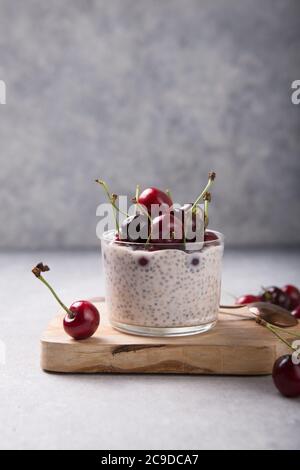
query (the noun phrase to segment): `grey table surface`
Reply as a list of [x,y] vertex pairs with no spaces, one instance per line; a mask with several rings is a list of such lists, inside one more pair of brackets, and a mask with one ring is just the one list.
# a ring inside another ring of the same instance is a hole
[[[77,299],[100,295],[104,293],[99,252],[76,252],[0,253],[1,305],[1,320],[0,339],[6,350],[6,361],[0,367],[0,448],[5,449],[209,449],[300,449],[300,399],[289,400],[280,396],[269,377],[232,377],[137,375],[68,375],[48,374],[41,371],[39,365],[39,335],[57,310],[54,300],[42,285],[32,277],[30,269],[35,263],[42,260],[50,265],[52,270],[48,277],[68,304]],[[225,300],[229,300],[229,293],[236,295],[249,291],[256,291],[262,285],[292,283],[300,284],[299,251],[253,251],[227,251],[224,260],[223,295]]]

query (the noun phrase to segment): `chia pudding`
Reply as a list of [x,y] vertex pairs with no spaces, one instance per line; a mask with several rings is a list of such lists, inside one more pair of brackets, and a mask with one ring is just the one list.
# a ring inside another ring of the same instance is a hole
[[194,243],[191,251],[189,244],[171,248],[157,245],[153,251],[140,243],[127,243],[114,240],[114,233],[106,232],[102,239],[102,249],[106,288],[106,300],[110,323],[117,328],[132,333],[159,336],[170,336],[203,332],[208,330],[214,326],[217,320],[220,297],[221,279],[221,269],[223,250],[223,238],[220,233],[214,232],[217,236],[217,240],[209,241],[199,244]]

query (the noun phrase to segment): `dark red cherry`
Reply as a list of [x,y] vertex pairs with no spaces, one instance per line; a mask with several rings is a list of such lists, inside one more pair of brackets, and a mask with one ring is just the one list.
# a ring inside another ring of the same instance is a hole
[[126,241],[140,243],[144,243],[147,241],[149,234],[149,219],[146,215],[142,214],[135,214],[137,215],[130,216],[124,220],[120,228],[120,238],[122,241]]
[[289,397],[300,397],[300,364],[294,364],[293,359],[291,355],[286,355],[279,358],[275,363],[273,369],[273,380],[275,385],[282,395]]
[[300,305],[298,305],[291,313],[295,318],[300,319]]
[[67,308],[65,304],[60,299],[54,290],[46,280],[42,274],[50,270],[49,266],[45,265],[41,262],[32,269],[32,273],[46,286],[66,313],[63,322],[63,326],[67,334],[77,340],[85,339],[93,335],[96,331],[100,323],[100,314],[96,307],[90,301],[78,301],[72,304],[70,308]]
[[203,242],[204,236],[204,214],[202,209],[197,205],[193,211],[193,204],[185,204],[178,210],[178,214],[180,219],[183,223],[184,227],[185,238],[187,242]]
[[250,295],[252,294],[248,294],[240,297],[236,300],[235,304],[238,305],[248,304],[261,301],[261,297],[260,296]]
[[150,215],[151,211],[151,206],[155,205],[156,206],[161,206],[162,213],[163,212],[165,212],[170,207],[174,204],[171,198],[164,192],[157,188],[153,187],[144,190],[140,195],[138,199],[139,204],[140,204],[146,207]]
[[296,309],[296,308],[300,303],[300,292],[297,287],[296,287],[292,285],[285,285],[282,289],[282,290],[290,299],[290,308],[291,310]]
[[219,239],[218,237],[214,232],[206,230],[204,234],[204,241],[207,242],[218,241]]
[[85,339],[91,337],[95,333],[99,326],[100,322],[100,317],[99,313],[97,309],[91,302],[87,301],[78,301],[73,303],[69,309],[71,313],[68,313],[65,315],[63,324],[65,332],[70,336],[77,340]]
[[172,215],[168,212],[157,217],[153,221],[151,231],[151,242],[153,243],[174,244],[183,243],[184,239],[183,226],[180,220]]
[[145,257],[143,256],[139,258],[138,261],[139,265],[143,267],[147,266],[149,262],[149,260]]
[[289,296],[285,293],[279,288],[275,286],[271,286],[264,291],[261,297],[263,301],[269,302],[282,307],[288,310],[289,310],[291,306],[291,302]]

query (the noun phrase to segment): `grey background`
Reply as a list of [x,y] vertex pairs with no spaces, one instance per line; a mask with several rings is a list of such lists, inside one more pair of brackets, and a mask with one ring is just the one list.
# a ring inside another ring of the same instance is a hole
[[214,227],[224,232],[230,245],[295,244],[300,242],[299,195],[300,106],[291,105],[291,81],[300,78],[300,3],[296,0],[216,0],[110,0],[56,0],[49,2],[37,0],[0,0],[0,77],[7,83],[7,105],[0,107],[0,248],[44,248],[91,247],[99,244],[95,234],[97,205],[104,197],[93,181],[96,176],[106,179],[117,193],[133,193],[136,183],[172,188],[176,200],[185,202],[193,200],[205,182],[209,169],[215,169],[218,175],[211,218]]
[[[291,81],[300,78],[300,1],[285,0],[0,0],[0,78],[7,83],[7,105],[0,107],[0,247],[4,252],[0,253],[0,344],[6,346],[6,364],[0,364],[0,448],[7,449],[217,449],[299,449],[299,399],[287,400],[280,396],[269,377],[138,376],[92,375],[88,377],[43,373],[39,366],[39,340],[41,332],[57,311],[57,305],[46,290],[33,279],[30,268],[41,259],[53,268],[48,278],[68,306],[76,299],[105,294],[99,250],[84,250],[97,246],[95,211],[103,195],[93,182],[95,177],[105,178],[117,193],[133,193],[136,183],[172,188],[176,200],[191,201],[206,181],[207,171],[215,169],[218,175],[211,214],[212,225],[225,233],[228,245],[242,245],[241,249],[225,250],[222,301],[229,304],[234,296],[259,291],[261,285],[293,283],[300,286],[299,250],[280,250],[278,244],[296,245],[300,242],[299,195],[300,106],[291,105]],[[263,249],[246,249],[246,245],[263,245]],[[63,252],[54,248],[83,248]],[[24,252],[9,252],[22,248]]]

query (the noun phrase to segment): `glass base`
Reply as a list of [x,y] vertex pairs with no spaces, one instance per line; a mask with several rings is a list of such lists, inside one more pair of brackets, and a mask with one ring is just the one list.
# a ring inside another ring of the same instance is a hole
[[142,336],[163,337],[168,337],[185,336],[198,334],[207,332],[211,329],[216,325],[217,321],[205,324],[193,326],[183,327],[144,327],[136,325],[132,325],[123,323],[119,323],[114,321],[110,321],[112,327],[122,332],[129,334]]

